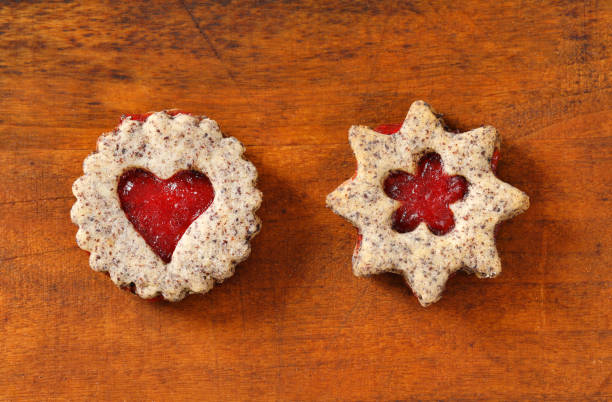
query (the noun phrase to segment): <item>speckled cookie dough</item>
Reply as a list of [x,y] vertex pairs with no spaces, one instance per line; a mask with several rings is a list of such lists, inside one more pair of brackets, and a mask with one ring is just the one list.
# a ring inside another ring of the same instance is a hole
[[[177,301],[192,293],[204,293],[210,290],[216,282],[220,282],[233,275],[235,265],[247,258],[250,252],[250,239],[259,232],[261,224],[255,213],[261,202],[261,193],[256,188],[257,172],[253,164],[243,158],[244,147],[236,138],[223,136],[216,122],[204,117],[197,117],[181,113],[174,116],[164,111],[151,114],[143,123],[127,116],[114,131],[101,135],[97,143],[97,151],[86,158],[83,165],[84,174],[73,183],[73,192],[77,199],[71,210],[72,221],[79,227],[76,237],[79,247],[90,252],[90,265],[94,271],[107,271],[114,283],[121,287],[131,286],[140,297],[151,298],[160,295],[170,301]],[[163,180],[182,170],[198,170],[211,180],[215,193],[213,204],[191,224],[177,244],[170,262],[166,265],[134,228],[122,210],[117,192],[118,180],[122,173],[134,167],[146,169]]]
[[[426,306],[439,300],[450,274],[461,269],[483,278],[496,277],[502,270],[495,243],[494,234],[495,225],[525,211],[529,206],[529,198],[521,191],[498,179],[491,170],[490,163],[494,150],[500,143],[500,137],[495,128],[487,126],[456,134],[445,131],[442,123],[428,104],[417,100],[412,105],[399,131],[392,135],[383,135],[363,126],[352,126],[349,132],[349,141],[358,163],[356,176],[342,184],[327,197],[327,206],[357,227],[362,237],[361,244],[356,247],[353,256],[354,275],[363,276],[385,272],[402,274],[422,305]],[[414,175],[420,156],[433,151],[441,156],[446,175],[462,175],[469,183],[468,191],[463,199],[450,205],[455,221],[455,228],[443,236],[433,235],[423,221],[413,232],[401,233],[392,230],[392,214],[401,203],[388,197],[383,190],[383,183],[389,172],[398,168]]]

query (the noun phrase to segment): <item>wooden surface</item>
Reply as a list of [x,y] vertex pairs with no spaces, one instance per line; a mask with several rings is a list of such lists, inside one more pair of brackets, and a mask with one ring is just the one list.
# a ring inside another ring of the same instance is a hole
[[[0,252],[0,399],[270,400],[446,398],[555,399],[612,398],[611,180],[612,160],[612,3],[608,1],[502,2],[341,2],[216,2],[4,2],[0,7]],[[174,107],[215,118],[226,133],[241,139],[260,174],[262,233],[253,241],[253,252],[235,276],[206,295],[190,297],[178,304],[145,302],[116,288],[106,276],[89,270],[87,253],[76,247],[70,215],[72,181],[81,174],[81,162],[94,148],[97,137],[117,124],[120,115]],[[355,163],[346,139],[349,125],[400,122],[414,99],[427,100],[457,129],[465,130],[487,123],[495,126],[504,137],[499,176],[531,195],[529,212],[504,225],[497,239],[504,271],[496,280],[481,280],[461,274],[451,278],[442,301],[422,309],[398,275],[358,278],[351,274],[351,254],[357,236],[351,225],[325,208],[324,196],[352,174]]]

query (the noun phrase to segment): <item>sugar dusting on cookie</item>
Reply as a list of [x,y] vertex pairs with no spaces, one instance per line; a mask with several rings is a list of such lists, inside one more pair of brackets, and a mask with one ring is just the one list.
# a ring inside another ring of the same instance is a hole
[[[452,133],[445,131],[443,124],[428,104],[417,100],[412,105],[404,122],[395,134],[385,135],[363,126],[353,126],[349,132],[349,141],[358,163],[356,176],[342,184],[327,197],[327,204],[334,212],[348,220],[357,227],[362,238],[353,255],[353,272],[358,276],[388,272],[401,273],[423,306],[436,302],[441,296],[449,275],[461,269],[481,277],[496,277],[502,270],[494,239],[494,231],[497,224],[525,211],[529,206],[529,198],[521,191],[498,179],[491,168],[491,160],[500,145],[500,136],[493,127],[486,126],[462,133]],[[401,202],[386,195],[382,184],[390,173],[399,170],[411,175],[417,174],[419,160],[425,155],[433,152],[440,156],[445,174],[449,176],[460,176],[467,180],[468,190],[464,197],[449,205],[454,219],[454,228],[443,235],[432,233],[424,220],[413,230],[402,234],[393,229],[393,213],[403,206]]]

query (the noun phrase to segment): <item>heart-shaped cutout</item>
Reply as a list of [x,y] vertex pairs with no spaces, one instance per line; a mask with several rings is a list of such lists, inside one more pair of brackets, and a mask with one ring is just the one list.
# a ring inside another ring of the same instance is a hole
[[210,206],[214,198],[214,190],[212,184],[207,176],[200,172],[192,170],[186,170],[178,172],[168,179],[163,180],[143,169],[132,169],[123,173],[119,180],[117,189],[122,209],[131,223],[157,255],[166,263],[170,262],[177,243],[191,224],[195,220]]

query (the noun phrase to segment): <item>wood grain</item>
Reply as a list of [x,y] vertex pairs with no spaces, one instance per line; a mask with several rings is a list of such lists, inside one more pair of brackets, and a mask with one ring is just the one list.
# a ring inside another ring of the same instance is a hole
[[[471,0],[452,2],[285,1],[197,2],[186,0],[174,2],[3,2],[0,6],[0,228],[0,395],[2,399],[211,400],[550,399],[612,399],[611,179],[612,161],[612,3],[607,1],[491,2]],[[174,107],[213,117],[225,132],[243,141],[261,176],[263,232],[253,241],[253,253],[232,278],[205,296],[190,297],[179,304],[148,303],[115,288],[106,276],[90,271],[86,253],[76,247],[70,216],[72,181],[81,174],[81,161],[93,149],[98,135],[115,127],[120,115]],[[398,276],[352,277],[350,262],[356,235],[351,225],[324,208],[324,196],[352,174],[355,163],[346,139],[349,125],[399,122],[415,99],[428,100],[456,129],[465,130],[487,123],[496,126],[504,138],[500,177],[530,194],[532,205],[528,212],[504,225],[497,240],[505,271],[494,281],[461,275],[453,277],[441,302],[423,310]]]

